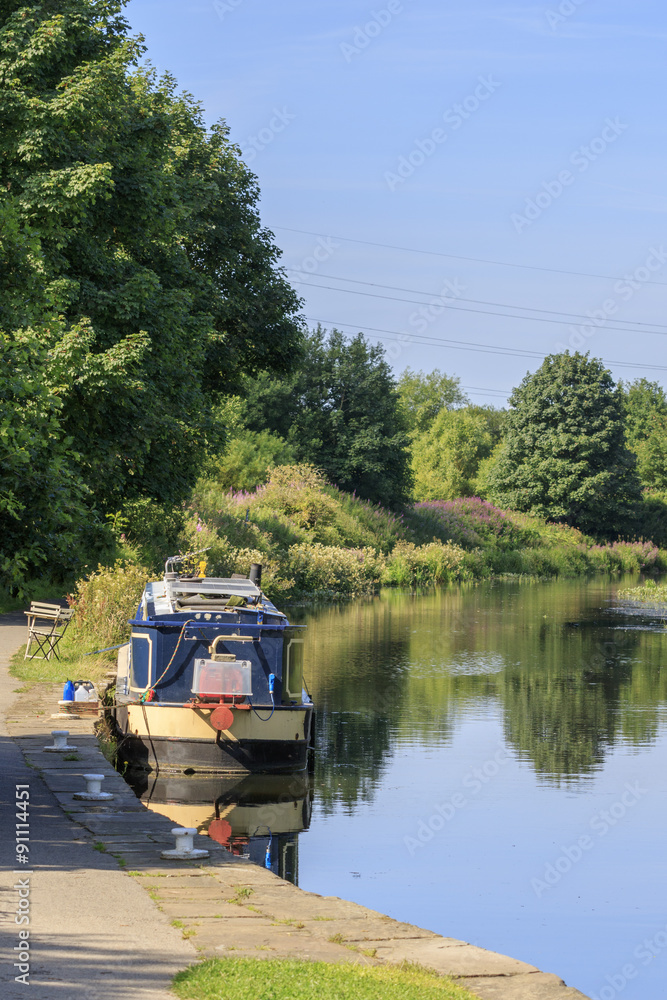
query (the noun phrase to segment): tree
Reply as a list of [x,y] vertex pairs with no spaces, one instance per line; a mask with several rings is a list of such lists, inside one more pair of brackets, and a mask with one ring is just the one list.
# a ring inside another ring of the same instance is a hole
[[286,380],[275,380],[265,375],[246,384],[246,421],[249,429],[257,431],[267,428],[287,441],[296,452],[298,460],[316,465],[342,490],[355,491],[363,498],[394,508],[403,506],[410,501],[411,485],[407,435],[400,410],[396,385],[382,347],[369,345],[361,333],[348,341],[341,332],[334,330],[329,334],[319,328],[305,338],[303,354],[299,370]]
[[625,387],[625,399],[628,445],[637,454],[638,472],[643,486],[652,489],[667,489],[667,396],[664,389],[657,383],[642,378],[634,381]]
[[423,372],[414,372],[407,367],[398,380],[397,386],[404,418],[409,431],[416,434],[426,432],[441,411],[467,405],[469,401],[460,388],[460,378],[453,376],[448,376],[437,369],[427,374]]
[[[112,370],[98,364],[97,378],[73,379],[59,411],[59,422],[77,457],[78,471],[102,506],[112,510],[125,498],[145,495],[173,502],[185,493],[202,460],[208,439],[216,433],[210,415],[217,394],[237,388],[242,372],[286,372],[297,356],[301,335],[299,300],[276,265],[279,252],[259,222],[257,181],[242,163],[223,122],[207,131],[199,104],[188,94],[178,94],[174,80],[138,66],[145,50],[140,39],[130,38],[121,0],[44,0],[40,5],[0,0],[0,190],[12,206],[4,221],[17,265],[0,279],[2,290],[9,292],[0,315],[6,334],[31,324],[39,335],[48,328],[47,316],[61,316],[64,331],[87,323],[89,354],[102,356],[124,344],[134,351],[132,390],[120,392]],[[126,363],[122,349],[111,358],[112,367]]]
[[498,504],[569,524],[593,535],[611,536],[624,530],[640,497],[635,458],[627,448],[625,438],[623,395],[601,362],[586,355],[566,353],[547,357],[537,372],[527,375],[509,399],[511,407],[505,440],[489,477],[491,499]]
[[654,416],[667,416],[667,396],[664,389],[656,382],[651,382],[643,377],[626,385],[620,381],[619,386],[624,390],[625,399],[628,446],[633,447],[640,441],[647,438],[651,432]]
[[475,495],[475,479],[480,462],[491,453],[493,442],[484,414],[472,408],[457,410],[441,410],[428,430],[414,438],[412,466],[415,478],[414,494],[417,501],[436,500],[446,500]]

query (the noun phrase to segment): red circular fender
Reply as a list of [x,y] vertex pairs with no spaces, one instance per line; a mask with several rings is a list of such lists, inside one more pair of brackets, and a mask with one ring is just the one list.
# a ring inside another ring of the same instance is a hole
[[221,705],[215,708],[211,714],[210,719],[211,724],[216,731],[229,730],[234,720],[234,715],[230,708]]

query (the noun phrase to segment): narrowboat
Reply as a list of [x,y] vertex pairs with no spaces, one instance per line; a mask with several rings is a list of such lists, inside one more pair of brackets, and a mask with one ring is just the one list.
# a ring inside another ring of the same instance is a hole
[[[135,769],[217,773],[283,773],[306,769],[314,706],[303,684],[303,627],[292,625],[261,590],[261,565],[254,563],[248,577],[214,578],[193,575],[191,555],[168,558],[163,580],[147,583],[135,618],[131,622],[131,641],[120,649],[113,713],[121,758]],[[175,571],[181,563],[187,573]]]

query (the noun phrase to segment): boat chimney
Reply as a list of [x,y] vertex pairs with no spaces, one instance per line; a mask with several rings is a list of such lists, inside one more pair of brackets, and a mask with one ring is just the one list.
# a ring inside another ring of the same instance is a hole
[[262,564],[258,563],[252,563],[250,568],[249,577],[250,581],[256,585],[259,589],[261,586]]

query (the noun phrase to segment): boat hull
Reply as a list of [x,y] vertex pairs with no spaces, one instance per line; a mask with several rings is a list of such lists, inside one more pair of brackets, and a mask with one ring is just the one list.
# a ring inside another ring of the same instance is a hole
[[274,711],[263,710],[259,717],[252,712],[236,710],[229,730],[216,731],[210,723],[211,709],[154,705],[129,704],[115,708],[115,720],[119,742],[119,755],[130,767],[151,770],[220,774],[281,773],[303,770],[307,767],[312,718],[312,704]]

